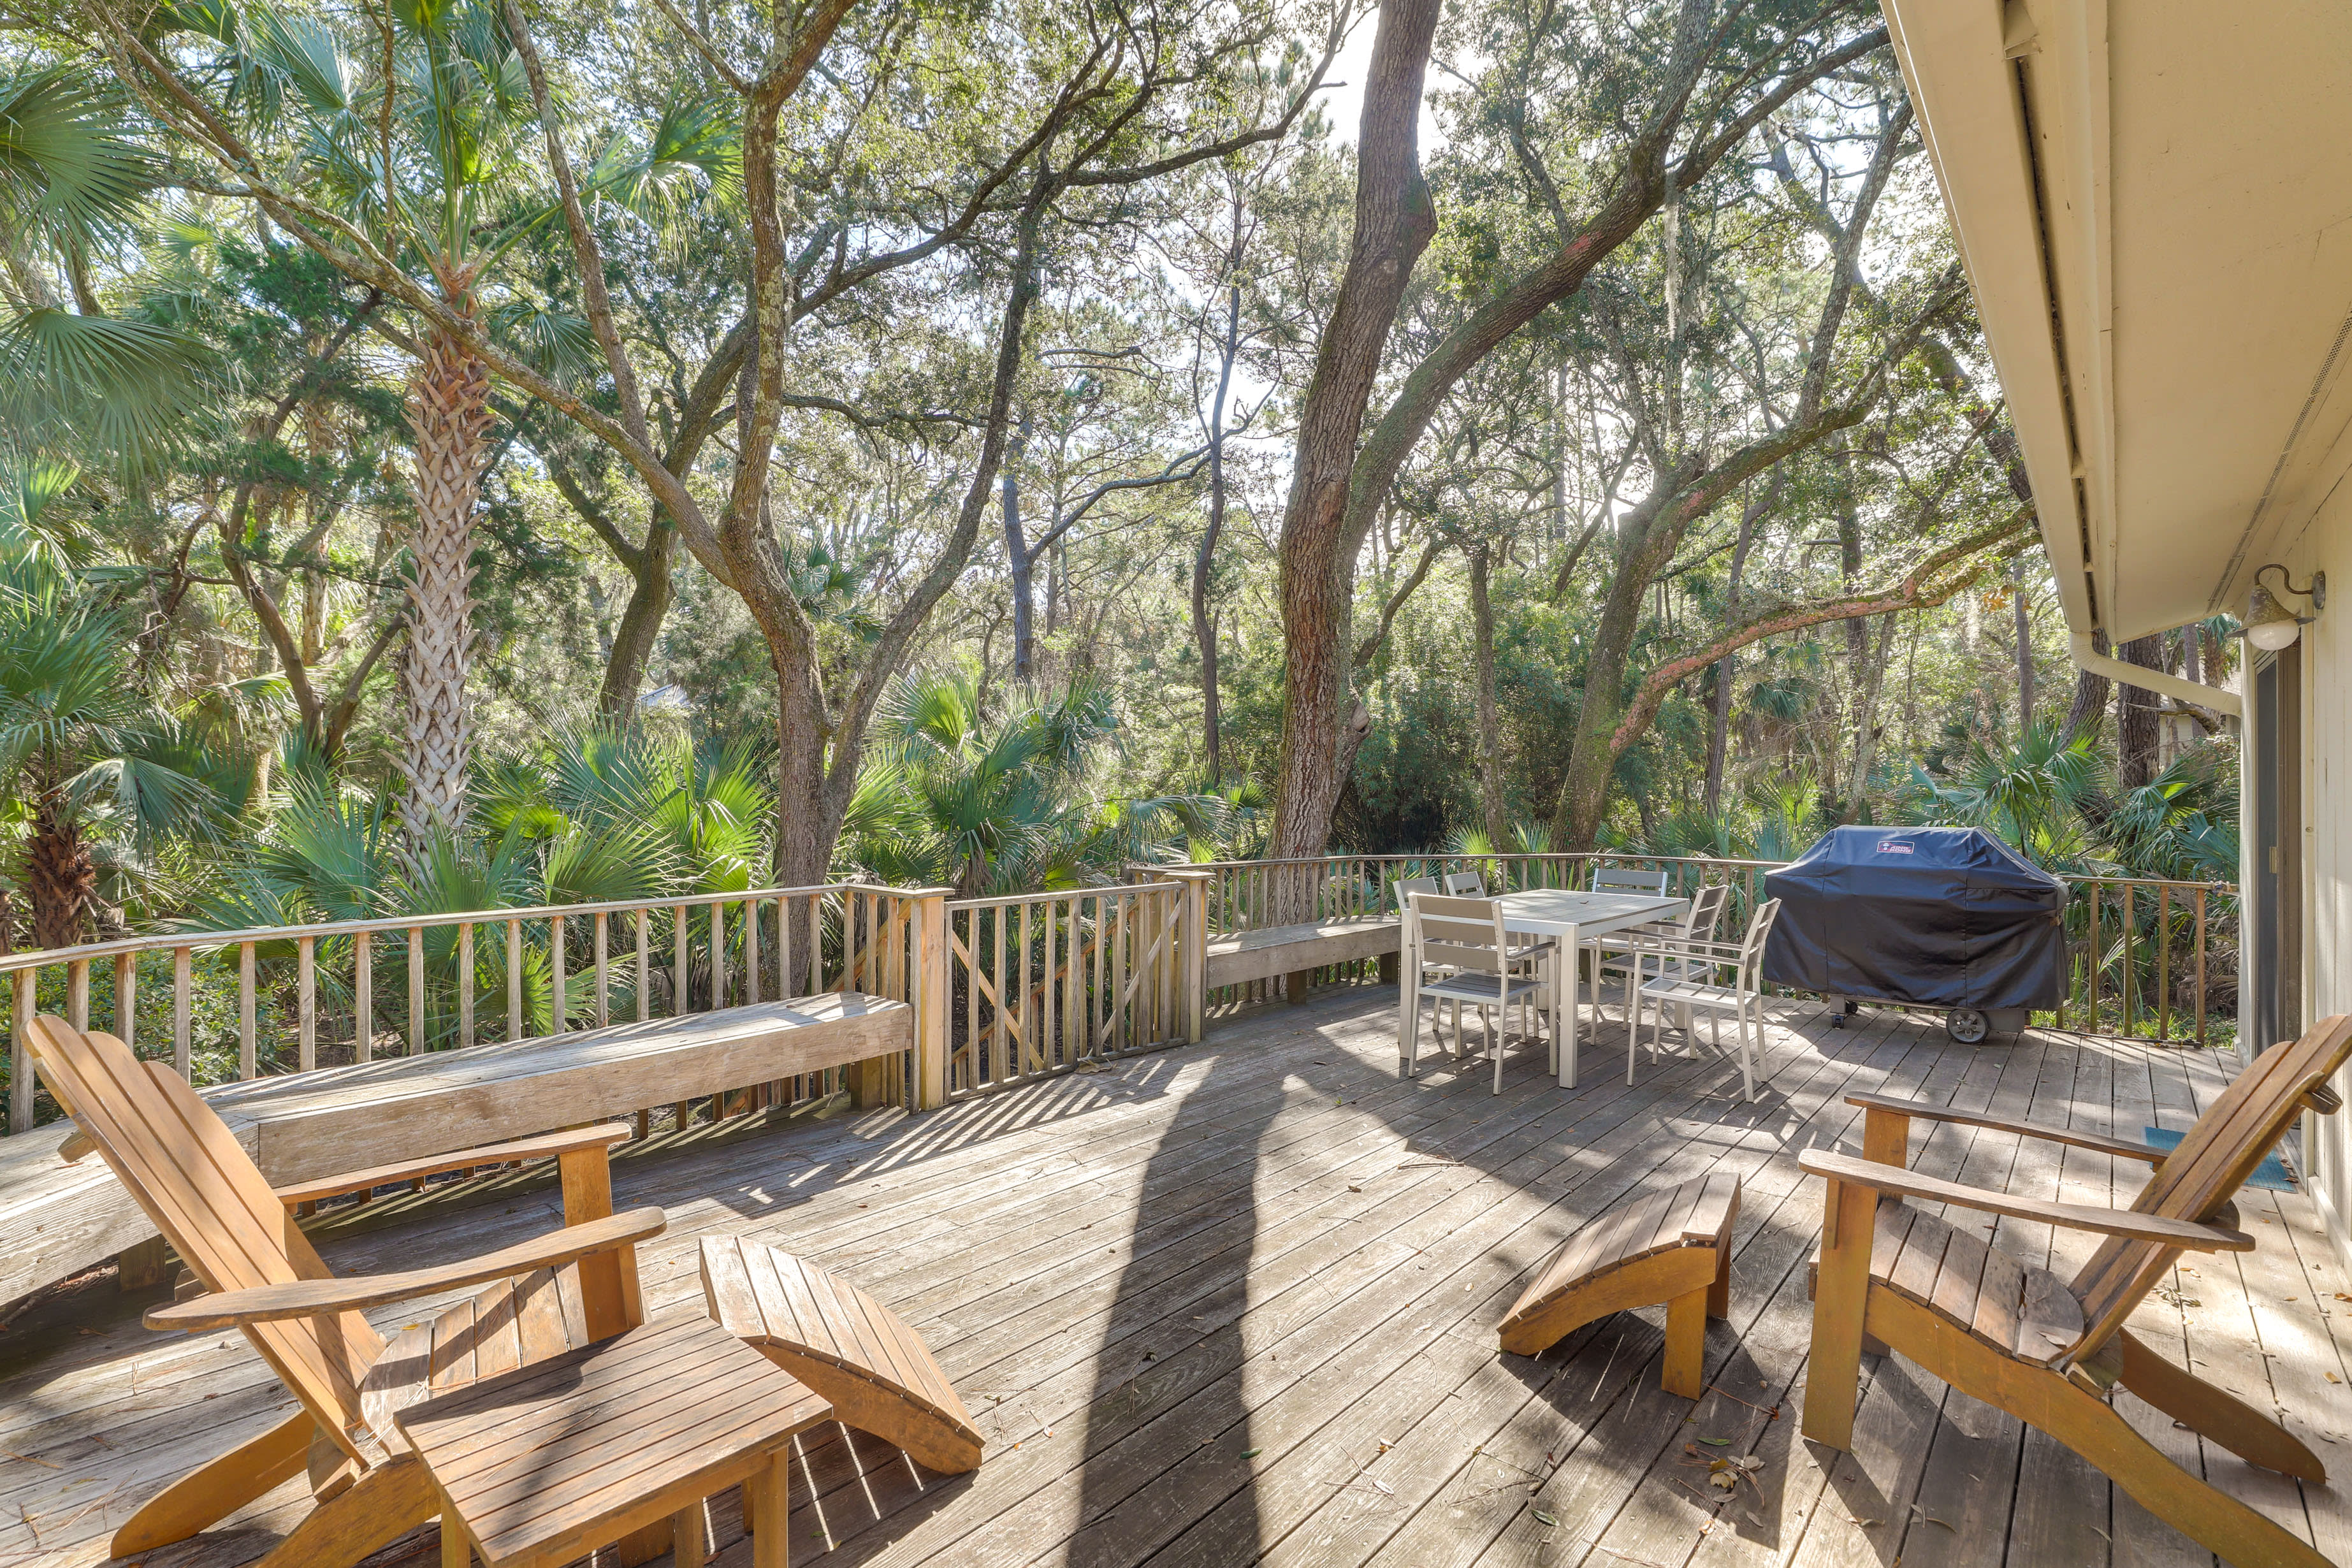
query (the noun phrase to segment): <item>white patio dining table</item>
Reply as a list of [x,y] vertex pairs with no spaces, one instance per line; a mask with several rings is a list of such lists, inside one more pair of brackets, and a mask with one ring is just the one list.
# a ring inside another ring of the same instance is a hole
[[[1555,1037],[1560,1042],[1559,1084],[1565,1089],[1577,1087],[1577,950],[1580,942],[1655,921],[1676,919],[1687,912],[1689,901],[1684,898],[1650,894],[1536,889],[1504,894],[1496,900],[1504,911],[1507,929],[1515,931],[1559,937],[1566,980],[1553,984],[1551,1000]],[[1595,1001],[1599,1005],[1599,989],[1596,976]]]

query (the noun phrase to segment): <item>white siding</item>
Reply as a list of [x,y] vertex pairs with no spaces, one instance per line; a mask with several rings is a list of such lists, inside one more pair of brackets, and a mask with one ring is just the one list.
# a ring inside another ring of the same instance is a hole
[[[2352,1010],[2352,504],[2340,487],[2303,535],[2288,563],[2298,584],[2314,569],[2326,571],[2337,597],[2304,633],[2304,1023]],[[2306,1115],[2303,1164],[2338,1251],[2352,1263],[2352,1111],[2330,1117]],[[2255,849],[2249,842],[2243,869],[2250,887]],[[2339,1079],[2338,1088],[2352,1097],[2352,1084]],[[2283,601],[2302,610],[2302,600]],[[2249,795],[2245,818],[2252,820]]]

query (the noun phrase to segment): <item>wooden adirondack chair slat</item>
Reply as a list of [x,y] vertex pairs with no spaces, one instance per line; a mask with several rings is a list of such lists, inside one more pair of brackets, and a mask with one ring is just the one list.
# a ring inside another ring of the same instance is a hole
[[[226,1127],[187,1085],[167,1070],[152,1074],[114,1036],[79,1033],[38,1017],[30,1027],[42,1074],[62,1104],[89,1130],[100,1153],[197,1277],[211,1289],[225,1290],[324,1276],[324,1267]],[[312,1321],[254,1325],[246,1335],[339,1448],[356,1459],[365,1456],[349,1429],[362,1418],[357,1384],[382,1347],[381,1336],[358,1314],[342,1314],[331,1329]]]

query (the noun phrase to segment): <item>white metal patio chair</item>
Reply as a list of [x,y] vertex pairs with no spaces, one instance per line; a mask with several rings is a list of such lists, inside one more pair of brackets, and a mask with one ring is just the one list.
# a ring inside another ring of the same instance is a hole
[[[1732,890],[1725,884],[1700,888],[1692,897],[1688,910],[1679,919],[1650,922],[1603,937],[1593,944],[1596,956],[1595,995],[1597,1005],[1602,977],[1612,972],[1624,978],[1624,1010],[1631,1053],[1639,1022],[1638,986],[1664,974],[1682,973],[1693,961],[1666,954],[1660,948],[1717,940],[1717,929]],[[1687,1030],[1690,1020],[1686,1011],[1678,1021]]]
[[[1448,873],[1443,878],[1444,896],[1484,900],[1490,896],[1480,873],[1474,871]],[[1520,943],[1521,949],[1539,949],[1548,953],[1558,945],[1558,938],[1547,935],[1538,936],[1521,933]],[[1481,967],[1486,961],[1486,954],[1480,952],[1465,956],[1460,954],[1440,955],[1437,961],[1463,967],[1465,962],[1472,967]],[[1456,1002],[1454,1008],[1454,1028],[1457,1054],[1463,1037],[1460,1018],[1460,1004]],[[1549,1007],[1549,994],[1538,995],[1532,1005],[1540,1007]]]
[[[1778,913],[1780,900],[1771,900],[1756,908],[1743,939],[1736,944],[1717,942],[1660,942],[1649,951],[1677,962],[1673,972],[1661,973],[1640,985],[1638,996],[1659,1006],[1653,1029],[1652,1060],[1656,1061],[1662,1041],[1666,1005],[1708,1010],[1711,1047],[1721,1054],[1720,1016],[1727,1011],[1736,1014],[1744,1100],[1754,1100],[1754,1062],[1763,1035],[1761,957],[1769,931]],[[1633,1080],[1633,1048],[1629,1030],[1628,1084]],[[1695,1041],[1696,1028],[1685,1029],[1685,1047]],[[1750,1019],[1759,1045],[1750,1048]],[[1727,970],[1730,984],[1722,983]]]
[[[1593,1004],[1597,1019],[1601,1015],[1604,969],[1623,966],[1614,962],[1645,939],[1676,935],[1680,921],[1650,921],[1580,942],[1580,952],[1590,953]],[[1614,867],[1594,867],[1589,890],[1597,893],[1632,893],[1664,896],[1668,892],[1670,877],[1664,868],[1649,869]],[[1634,1029],[1633,986],[1629,979],[1626,1013],[1629,1034]],[[1580,980],[1584,960],[1579,959]]]
[[[1393,886],[1402,927],[1400,958],[1403,974],[1409,978],[1415,971],[1420,937],[1410,901],[1414,894],[1442,895],[1444,889],[1438,877],[1400,878]],[[1462,1047],[1458,1005],[1455,1010],[1453,1054],[1458,1058]]]
[[[1556,949],[1538,937],[1507,932],[1503,911],[1493,900],[1413,894],[1410,904],[1419,938],[1409,958],[1410,994],[1404,1018],[1401,1065],[1403,1077],[1415,1076],[1422,999],[1455,1003],[1459,1041],[1458,1006],[1466,1002],[1479,1010],[1486,1046],[1494,1061],[1494,1093],[1502,1092],[1503,1027],[1514,1001],[1527,1006],[1543,984],[1542,964]],[[1498,1011],[1499,1022],[1487,1016],[1488,1007]]]

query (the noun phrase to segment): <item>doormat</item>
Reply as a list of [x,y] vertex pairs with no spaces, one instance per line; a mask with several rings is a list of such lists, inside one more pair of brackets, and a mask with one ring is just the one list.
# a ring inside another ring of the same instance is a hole
[[[2263,1160],[2245,1185],[2279,1192],[2293,1193],[2297,1191],[2294,1179],[2278,1154],[2274,1153]],[[2185,1136],[2182,1131],[2148,1127],[2144,1129],[2144,1141],[2148,1147],[2170,1151],[2176,1149]]]

